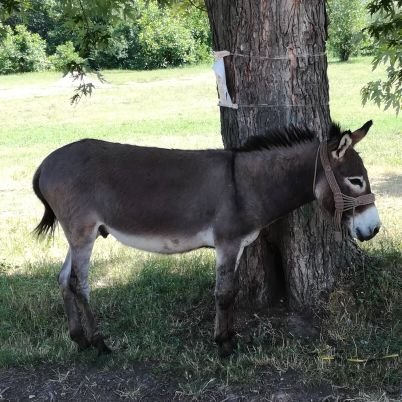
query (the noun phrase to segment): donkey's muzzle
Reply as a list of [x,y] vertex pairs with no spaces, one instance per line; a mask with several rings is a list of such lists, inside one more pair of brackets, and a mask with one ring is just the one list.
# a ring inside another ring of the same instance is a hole
[[380,229],[380,225],[378,225],[371,229],[368,234],[364,234],[357,227],[356,231],[356,235],[359,241],[364,242],[362,241],[367,241],[371,239],[377,235]]

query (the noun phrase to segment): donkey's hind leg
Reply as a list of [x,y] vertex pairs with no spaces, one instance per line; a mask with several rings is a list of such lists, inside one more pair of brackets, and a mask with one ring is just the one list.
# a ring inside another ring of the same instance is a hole
[[72,270],[75,274],[75,276],[72,275],[70,285],[76,297],[77,304],[81,313],[82,321],[86,335],[92,345],[98,350],[99,354],[110,353],[111,351],[104,342],[104,338],[99,331],[97,323],[89,304],[89,292],[90,292],[88,280],[90,258],[92,251],[95,238],[92,241],[84,246],[76,247],[71,247]]
[[219,355],[224,358],[232,353],[235,345],[235,335],[233,327],[234,302],[238,291],[238,281],[236,265],[240,248],[233,244],[228,245],[222,245],[216,248],[216,254],[217,258],[216,267],[216,280],[215,295],[216,313],[214,337],[219,349]]
[[69,332],[71,339],[77,343],[80,349],[86,349],[91,345],[85,335],[83,327],[82,327],[80,314],[77,306],[75,294],[73,292],[70,287],[71,273],[71,251],[69,250],[58,278],[58,281],[63,299],[65,312],[67,317]]

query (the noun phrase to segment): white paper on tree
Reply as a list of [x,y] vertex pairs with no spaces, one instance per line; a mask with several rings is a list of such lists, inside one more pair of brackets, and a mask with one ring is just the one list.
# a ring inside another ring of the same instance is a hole
[[238,105],[233,103],[230,96],[227,88],[225,70],[223,58],[226,56],[230,55],[230,52],[226,51],[213,52],[215,60],[213,67],[216,77],[217,84],[219,96],[219,101],[218,105],[223,107],[227,107],[237,109]]

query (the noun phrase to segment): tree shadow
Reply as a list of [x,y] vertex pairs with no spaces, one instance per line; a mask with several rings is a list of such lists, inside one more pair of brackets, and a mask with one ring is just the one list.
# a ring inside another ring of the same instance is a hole
[[[288,361],[297,354],[305,360],[311,359],[304,352],[311,349],[317,336],[314,332],[306,333],[305,327],[311,327],[313,322],[288,313],[285,309],[262,311],[253,315],[248,311],[236,311],[235,327],[239,340],[238,355],[222,363],[217,357],[217,350],[213,340],[213,323],[215,312],[213,292],[215,276],[212,256],[189,254],[178,257],[163,257],[145,254],[135,268],[122,278],[96,282],[100,277],[107,274],[112,262],[116,271],[132,265],[132,257],[120,256],[94,262],[93,270],[91,303],[107,343],[113,349],[114,354],[99,358],[93,349],[80,353],[69,338],[66,321],[56,279],[60,265],[41,262],[21,268],[19,272],[11,275],[12,267],[0,261],[0,366],[20,366],[31,365],[36,369],[41,364],[65,365],[65,372],[70,371],[72,367],[91,368],[100,373],[122,367],[134,368],[134,376],[139,375],[142,380],[138,387],[146,381],[153,387],[167,373],[172,379],[172,394],[180,387],[205,387],[213,375],[219,385],[222,381],[235,384],[257,378],[259,370],[271,361]],[[377,309],[383,314],[395,288],[393,276],[382,276],[382,265],[391,263],[397,273],[400,265],[400,250],[390,247],[381,250],[381,260],[378,269],[356,271],[362,291],[357,293],[362,301],[373,311]],[[399,351],[400,345],[400,335],[395,331],[395,335],[378,339],[378,351],[392,342]],[[155,382],[149,380],[149,375],[143,365],[149,365],[155,368]],[[355,347],[355,337],[340,343],[339,347]],[[395,310],[395,316],[392,322],[399,322],[400,310]],[[376,292],[381,286],[390,289],[388,293]],[[272,370],[264,371],[264,383],[268,371],[272,381]],[[146,388],[152,397],[154,390]],[[368,348],[367,355],[373,350]]]
[[[100,330],[106,337],[107,344],[116,352],[112,356],[113,362],[163,361],[177,367],[180,354],[199,362],[217,357],[217,350],[213,338],[215,307],[214,294],[215,272],[212,254],[189,254],[178,256],[144,255],[132,270],[128,269],[122,278],[106,277],[112,263],[117,271],[133,264],[131,256],[118,256],[108,260],[95,261],[92,267],[91,290],[91,306],[99,322]],[[93,349],[83,353],[78,352],[76,346],[69,338],[67,324],[62,301],[57,282],[57,275],[60,269],[60,264],[39,262],[10,275],[8,267],[3,264],[0,269],[0,340],[4,346],[0,351],[0,366],[31,363],[59,361],[63,363],[73,362],[90,365],[107,365],[110,359],[99,359]],[[239,348],[255,347],[254,343],[269,342],[274,330],[265,331],[266,323],[282,322],[286,310],[275,311],[271,309],[258,312],[258,320],[254,320],[253,311],[236,308],[235,316],[235,328],[240,339]],[[281,324],[281,331],[289,330]]]
[[[146,360],[162,355],[173,357],[184,348],[193,348],[198,343],[201,347],[213,348],[212,335],[214,311],[214,272],[211,257],[197,259],[192,255],[176,257],[147,256],[139,266],[120,281],[102,282],[101,286],[96,286],[91,280],[91,305],[100,325],[100,329],[108,338],[108,342],[115,351],[124,351],[122,359]],[[56,357],[62,361],[92,361],[94,353],[85,356],[77,352],[75,346],[69,338],[65,314],[57,282],[57,275],[60,269],[59,264],[40,263],[30,265],[29,269],[22,268],[10,274],[12,268],[2,261],[0,268],[0,366],[31,363],[42,361],[52,362]],[[104,274],[110,267],[110,261],[97,261],[92,268],[95,276]],[[131,258],[118,258],[114,262],[122,266],[132,264]]]
[[387,176],[383,176],[375,182],[374,188],[376,192],[382,195],[385,195],[397,197],[402,197],[402,175],[398,174],[388,174]]

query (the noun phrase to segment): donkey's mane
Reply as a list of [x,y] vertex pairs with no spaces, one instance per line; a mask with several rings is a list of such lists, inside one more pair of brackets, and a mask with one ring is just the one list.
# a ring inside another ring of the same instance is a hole
[[280,147],[292,147],[293,145],[308,142],[312,142],[316,137],[314,132],[306,128],[299,128],[292,125],[288,127],[276,129],[268,130],[265,135],[258,135],[248,138],[244,144],[238,148],[234,149],[237,151],[244,152],[263,150],[268,150]]
[[343,134],[348,133],[350,134],[352,132],[349,130],[343,131],[341,127],[338,123],[332,121],[329,133],[327,138],[328,140],[328,146],[330,150],[336,149]]
[[[290,125],[292,126],[276,129],[268,130],[265,135],[258,135],[249,137],[243,145],[232,150],[243,152],[246,152],[264,150],[270,150],[274,148],[283,147],[287,148],[296,145],[314,141],[317,136],[313,131],[307,128],[301,128]],[[333,142],[339,141],[342,134],[341,126],[338,123],[332,122],[328,136],[330,142],[335,141]]]
[[335,122],[332,122],[328,136],[328,138],[329,140],[334,139],[340,139],[343,133],[339,123]]

